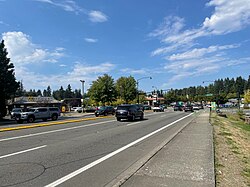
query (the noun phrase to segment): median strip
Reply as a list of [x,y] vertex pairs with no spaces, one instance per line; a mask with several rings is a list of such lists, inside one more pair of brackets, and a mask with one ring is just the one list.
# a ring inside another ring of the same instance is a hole
[[19,130],[32,128],[43,127],[55,125],[59,125],[62,124],[78,122],[94,120],[104,118],[110,118],[110,116],[104,116],[106,117],[102,117],[88,118],[84,118],[71,120],[59,121],[55,121],[48,123],[44,123],[29,125],[18,126],[14,127],[0,128],[0,132],[4,132],[8,131]]

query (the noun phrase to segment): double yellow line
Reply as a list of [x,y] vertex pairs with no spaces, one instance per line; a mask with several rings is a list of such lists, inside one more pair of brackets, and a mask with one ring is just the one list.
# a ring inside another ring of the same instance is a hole
[[104,118],[111,118],[111,116],[105,116],[103,117],[84,118],[71,120],[55,121],[47,123],[43,123],[28,125],[17,126],[15,127],[0,128],[0,132],[10,131],[17,130],[33,128],[42,127],[50,126],[54,125],[58,125],[62,124],[78,122],[94,120]]

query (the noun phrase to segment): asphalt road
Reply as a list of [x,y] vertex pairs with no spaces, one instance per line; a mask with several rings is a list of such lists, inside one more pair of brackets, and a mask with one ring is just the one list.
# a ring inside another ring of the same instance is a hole
[[195,117],[195,114],[180,112],[175,112],[170,111],[155,113],[145,113],[145,120],[131,122],[127,121],[117,122],[114,117],[103,118],[72,123],[63,124],[44,127],[2,132],[0,134],[0,186],[63,186],[111,186],[133,171],[138,167],[147,161],[149,154],[153,155],[160,147],[161,143],[172,136]]

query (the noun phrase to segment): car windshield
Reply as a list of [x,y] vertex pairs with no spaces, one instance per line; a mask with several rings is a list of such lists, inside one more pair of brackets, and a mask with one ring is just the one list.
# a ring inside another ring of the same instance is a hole
[[27,109],[28,112],[33,112],[37,109],[31,108]]
[[102,106],[98,109],[100,110],[104,110],[108,107],[105,106]]
[[118,105],[117,110],[127,110],[132,106],[119,106]]
[[13,109],[12,112],[21,112],[22,110],[23,109],[15,108],[17,109]]

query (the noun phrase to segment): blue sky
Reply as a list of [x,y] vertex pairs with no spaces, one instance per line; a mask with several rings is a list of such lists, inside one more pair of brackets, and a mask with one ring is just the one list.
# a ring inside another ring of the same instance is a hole
[[85,80],[85,92],[90,86],[91,82],[106,73],[110,75],[116,80],[122,76],[132,76],[136,79],[151,76],[153,79],[140,79],[139,88],[145,91],[156,89],[182,88],[192,86],[204,85],[202,81],[210,81],[227,77],[231,78],[241,76],[247,80],[250,73],[250,0],[153,0],[91,0],[87,1],[77,0],[0,0],[0,36],[4,41],[12,62],[15,66],[15,72],[17,80],[22,80],[25,89],[46,89],[49,84],[53,90],[59,89],[61,85],[65,88],[69,84],[75,89],[81,89],[81,80]]

